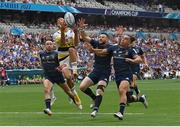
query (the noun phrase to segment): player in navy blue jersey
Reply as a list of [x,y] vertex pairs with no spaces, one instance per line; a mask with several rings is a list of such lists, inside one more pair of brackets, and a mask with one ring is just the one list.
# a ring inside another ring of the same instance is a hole
[[[84,79],[81,83],[80,86],[80,90],[84,92],[87,95],[94,101],[94,105],[89,106],[92,108],[93,108],[93,112],[91,113],[91,117],[95,118],[102,101],[103,96],[105,89],[107,86],[109,81],[109,77],[111,72],[111,65],[110,67],[111,59],[111,55],[103,55],[97,56],[95,53],[94,60],[94,64],[92,72],[86,77]],[[93,48],[104,49],[110,47],[109,41],[109,37],[107,33],[101,33],[98,40],[95,40],[91,38],[81,29],[81,34],[82,40],[90,44]],[[96,84],[97,84],[96,94],[94,94],[92,90],[88,87],[90,87]],[[83,28],[85,20],[81,19],[79,22],[80,27]]]
[[[145,94],[144,96],[143,94],[140,98],[139,92],[140,94],[140,90],[138,88],[136,81],[139,76],[140,70],[140,64],[131,63],[133,64],[131,64],[131,68],[133,75],[133,80],[130,86],[130,89],[127,93],[128,97],[129,95],[133,95],[133,96],[130,96],[134,99],[133,100],[139,100],[141,97],[146,98]],[[147,61],[143,51],[142,50],[139,46],[135,45],[135,38],[133,39],[134,41],[131,41],[130,47],[141,57],[144,64],[144,67],[148,67]],[[120,40],[123,34],[125,30],[126,32],[126,28],[122,27],[124,26],[120,26],[116,28],[116,29],[117,34],[119,38]],[[148,105],[147,101],[143,103],[145,107],[146,109]],[[133,99],[129,99],[128,100],[127,104],[131,103],[133,101],[130,101]],[[133,94],[133,90],[134,91],[136,92],[136,96],[135,97]]]
[[135,40],[134,39],[132,36],[125,35],[121,37],[121,41],[120,39],[118,45],[115,45],[110,47],[106,49],[93,49],[93,50],[97,55],[101,55],[110,54],[113,56],[113,64],[115,72],[115,78],[118,90],[119,91],[120,101],[119,111],[113,115],[121,120],[123,119],[123,116],[127,100],[133,102],[137,101],[144,102],[146,101],[146,98],[142,97],[141,96],[139,100],[134,100],[134,98],[130,95],[129,94],[127,95],[130,85],[132,81],[133,76],[132,71],[130,65],[133,63],[141,63],[142,61],[141,57],[131,48],[129,48],[130,43]]
[[46,110],[45,108],[44,113],[49,115],[50,117],[52,114],[51,107],[50,102],[51,104],[51,97],[50,93],[54,83],[55,83],[62,88],[67,95],[76,103],[74,99],[74,96],[69,87],[66,83],[63,76],[62,71],[61,73],[58,57],[58,52],[54,51],[53,48],[53,42],[51,41],[46,41],[45,46],[45,50],[40,52],[39,54],[43,70],[44,70],[44,74],[45,78],[43,82],[44,86],[45,100]]
[[[138,88],[138,86],[136,82],[137,78],[138,79],[140,71],[140,64],[131,64],[131,68],[133,73],[133,81],[131,85],[132,89],[134,89],[134,90],[136,93],[137,97],[139,97],[140,91]],[[140,46],[135,45],[135,42],[133,42],[131,46],[134,51],[137,52],[137,53],[142,59],[144,66],[145,67],[147,68],[148,66],[147,60],[143,51]]]

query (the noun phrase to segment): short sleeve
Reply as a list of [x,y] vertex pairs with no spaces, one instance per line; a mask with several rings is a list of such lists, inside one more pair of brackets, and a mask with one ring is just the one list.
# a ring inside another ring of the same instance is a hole
[[95,40],[92,39],[90,42],[90,44],[94,47],[92,48],[97,48],[99,46],[99,42]]
[[138,55],[136,50],[134,48],[130,48],[128,51],[129,57],[132,58],[136,55]]
[[107,52],[110,54],[112,54],[116,47],[117,46],[112,46],[114,45],[110,46],[107,48]]

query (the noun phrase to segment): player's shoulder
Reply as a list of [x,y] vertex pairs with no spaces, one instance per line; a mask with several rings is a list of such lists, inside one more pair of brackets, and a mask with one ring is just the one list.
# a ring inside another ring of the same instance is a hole
[[53,37],[59,36],[61,33],[61,31],[60,30],[56,31],[53,35]]
[[74,31],[70,28],[67,28],[66,34],[67,33],[69,35],[74,35]]
[[107,49],[108,52],[112,52],[115,51],[119,49],[119,46],[114,44],[111,44]]
[[57,54],[58,54],[58,51],[57,50],[53,50],[52,53]]
[[141,46],[136,45],[134,48],[138,53],[138,54],[142,55],[144,52]]
[[117,44],[110,44],[110,47],[113,48],[119,48],[119,45]]
[[59,30],[57,31],[52,35],[60,34],[62,32]]
[[118,46],[118,44],[108,43],[108,46]]
[[45,51],[44,50],[40,50],[39,53],[39,55],[41,55],[45,53]]

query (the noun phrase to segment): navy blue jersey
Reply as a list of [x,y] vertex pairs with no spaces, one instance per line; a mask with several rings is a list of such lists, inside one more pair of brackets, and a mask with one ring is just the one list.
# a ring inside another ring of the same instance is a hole
[[118,46],[120,45],[115,45],[113,46],[112,46],[107,49],[108,53],[110,53],[113,57],[113,63],[115,71],[116,78],[123,75],[131,75],[132,73],[130,65],[131,64],[127,62],[126,63],[125,58],[134,58],[132,57],[138,54],[133,50],[131,49],[133,48],[125,48]]
[[44,51],[42,51],[39,53],[40,57],[42,66],[46,76],[46,73],[48,75],[49,74],[54,75],[52,74],[57,73],[57,70],[56,69],[59,65],[58,56],[58,52],[54,51],[48,52]]
[[[110,67],[111,59],[111,55],[109,54],[105,56],[97,56],[95,53],[95,56],[94,61],[95,59],[94,65],[94,69],[98,69],[99,71],[99,69],[103,71],[103,70],[106,71],[104,70],[111,71],[111,65]],[[111,46],[111,44],[100,44],[99,41],[93,40],[92,39],[90,43],[93,47],[94,48],[101,49],[105,49]]]
[[[140,65],[138,64],[131,64],[131,67],[133,74],[138,75],[140,72]],[[142,51],[141,47],[137,46],[132,47],[132,49],[140,56],[144,54],[143,49]]]
[[142,51],[141,47],[137,46],[135,46],[131,48],[137,53],[137,54],[141,56],[142,55],[144,54],[143,49]]

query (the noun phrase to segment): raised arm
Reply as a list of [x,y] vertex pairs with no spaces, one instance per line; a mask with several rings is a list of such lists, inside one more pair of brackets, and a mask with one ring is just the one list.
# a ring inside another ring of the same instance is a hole
[[144,53],[142,56],[141,54],[141,57],[142,61],[146,68],[147,66],[147,69],[149,65],[148,64],[147,59]]
[[57,25],[61,32],[61,37],[60,35],[61,40],[60,45],[65,45],[65,32],[66,26],[65,22],[63,18],[59,18],[57,21]]
[[74,36],[74,45],[77,46],[79,42],[79,36],[78,25],[75,24],[74,28],[73,29],[75,35]]
[[87,25],[86,23],[85,25],[85,19],[82,18],[78,20],[78,24],[80,32],[80,35],[82,39],[86,42],[90,43],[91,39],[84,30]]

